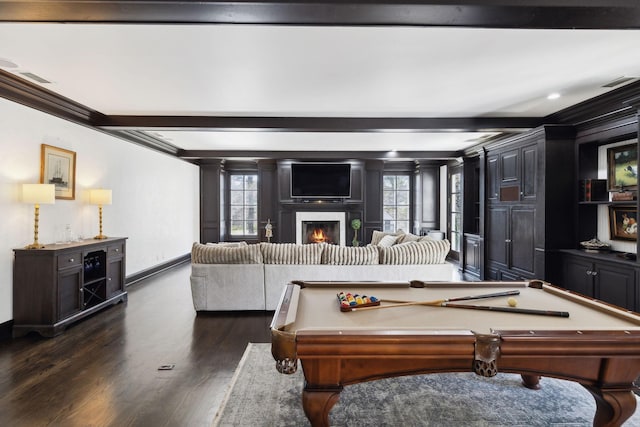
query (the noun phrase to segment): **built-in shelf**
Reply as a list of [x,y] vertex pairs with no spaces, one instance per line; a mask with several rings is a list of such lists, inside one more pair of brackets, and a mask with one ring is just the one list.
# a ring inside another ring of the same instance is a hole
[[577,202],[581,205],[635,205],[637,201],[633,200],[629,200],[631,201],[583,201]]

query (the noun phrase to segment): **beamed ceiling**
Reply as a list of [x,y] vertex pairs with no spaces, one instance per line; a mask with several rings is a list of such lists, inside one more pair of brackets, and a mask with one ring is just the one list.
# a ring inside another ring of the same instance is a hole
[[637,0],[527,1],[303,1],[0,1],[0,96],[5,98],[192,162],[203,159],[310,158],[448,159],[460,156],[465,150],[546,124],[575,123],[594,99],[618,112],[627,108],[625,100],[640,96],[640,4]]

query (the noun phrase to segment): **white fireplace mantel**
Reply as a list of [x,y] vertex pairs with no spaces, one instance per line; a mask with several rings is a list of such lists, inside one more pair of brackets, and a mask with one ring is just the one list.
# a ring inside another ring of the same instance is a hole
[[303,233],[303,222],[308,221],[339,221],[340,239],[340,246],[346,246],[346,212],[315,212],[303,211],[301,212],[296,212],[296,244],[302,244],[303,240],[302,231]]

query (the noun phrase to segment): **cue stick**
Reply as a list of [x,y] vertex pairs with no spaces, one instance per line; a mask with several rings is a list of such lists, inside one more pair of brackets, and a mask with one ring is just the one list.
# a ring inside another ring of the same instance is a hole
[[[488,294],[485,294],[473,296],[467,296],[427,301],[419,301],[401,302],[397,304],[384,305],[356,308],[358,307],[351,308],[351,311],[371,310],[376,309],[418,305],[440,306],[445,303],[452,301],[458,301],[490,298],[515,295],[519,295],[521,291],[516,290],[506,291]],[[395,300],[381,299],[379,301],[393,301]]]
[[532,309],[528,309],[512,307],[478,306],[480,305],[454,304],[450,304],[445,302],[440,305],[442,307],[458,308],[483,310],[516,313],[523,314],[540,315],[562,317],[569,317],[569,312],[559,311],[542,310]]

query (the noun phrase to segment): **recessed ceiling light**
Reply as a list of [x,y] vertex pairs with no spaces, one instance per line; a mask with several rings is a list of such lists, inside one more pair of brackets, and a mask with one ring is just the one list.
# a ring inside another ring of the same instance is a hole
[[550,94],[547,97],[548,100],[554,100],[560,98],[560,93],[555,92]]

